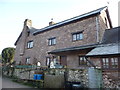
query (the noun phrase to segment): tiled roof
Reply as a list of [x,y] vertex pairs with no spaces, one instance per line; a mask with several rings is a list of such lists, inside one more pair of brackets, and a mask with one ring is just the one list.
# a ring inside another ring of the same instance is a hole
[[69,23],[83,18],[94,15],[99,14],[100,14],[103,9],[107,8],[107,6],[100,8],[96,10],[90,12],[77,16],[70,19],[68,19],[64,21],[54,24],[50,26],[48,26],[39,30],[36,31],[32,34],[34,35],[38,34],[47,30],[49,30],[56,27]]

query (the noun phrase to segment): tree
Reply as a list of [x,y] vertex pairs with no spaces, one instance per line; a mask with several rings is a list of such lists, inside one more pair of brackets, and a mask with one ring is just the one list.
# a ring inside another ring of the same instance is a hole
[[5,63],[12,63],[13,61],[15,50],[15,48],[9,47],[4,49],[3,48],[2,55],[2,62]]

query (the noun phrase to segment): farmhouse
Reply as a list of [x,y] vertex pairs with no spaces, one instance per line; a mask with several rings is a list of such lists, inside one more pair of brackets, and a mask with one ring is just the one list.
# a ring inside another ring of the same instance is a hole
[[[24,26],[22,31],[15,43],[16,47],[15,60],[17,65],[34,65],[38,64],[42,66],[40,67],[61,68],[65,68],[63,67],[70,68],[86,68],[92,66],[96,67],[96,65],[98,65],[97,67],[104,67],[106,63],[105,64],[98,59],[96,60],[88,58],[89,55],[91,58],[95,58],[91,56],[98,55],[101,53],[105,54],[105,55],[110,53],[105,51],[107,50],[106,49],[102,52],[96,51],[102,48],[103,47],[98,47],[98,46],[103,43],[103,37],[107,35],[108,30],[105,29],[110,29],[110,31],[114,31],[111,29],[112,25],[108,10],[109,9],[105,6],[96,10],[77,16],[57,23],[52,22],[54,21],[49,22],[49,26],[39,29],[35,29],[32,25],[32,21],[28,19],[27,18],[24,22]],[[104,48],[110,48],[112,47],[107,47],[105,44]],[[114,53],[114,49],[113,52],[111,53]],[[102,58],[105,59],[106,61],[106,58]],[[110,39],[109,37],[108,40]]]

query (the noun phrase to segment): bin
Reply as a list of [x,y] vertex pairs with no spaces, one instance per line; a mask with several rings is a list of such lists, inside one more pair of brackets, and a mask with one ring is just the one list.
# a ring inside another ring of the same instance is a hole
[[41,80],[42,78],[42,74],[37,74],[37,80]]
[[34,75],[33,79],[36,80],[37,80],[37,74],[34,74]]

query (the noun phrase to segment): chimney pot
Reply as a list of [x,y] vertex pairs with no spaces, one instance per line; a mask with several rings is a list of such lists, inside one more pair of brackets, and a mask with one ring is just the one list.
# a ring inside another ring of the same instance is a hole
[[53,19],[52,17],[51,22],[49,22],[49,26],[55,24],[53,21]]

